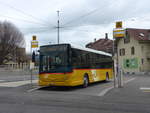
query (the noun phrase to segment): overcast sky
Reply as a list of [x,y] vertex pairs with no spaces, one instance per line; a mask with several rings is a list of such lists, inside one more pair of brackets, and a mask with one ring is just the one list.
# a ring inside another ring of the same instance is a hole
[[62,27],[60,30],[60,43],[70,43],[82,46],[84,46],[88,43],[94,41],[94,38],[99,39],[105,37],[105,33],[108,33],[108,37],[112,39],[112,31],[115,26],[115,21],[123,21],[123,28],[150,28],[150,6],[149,8],[150,0],[0,0],[0,20],[2,21],[6,20],[11,22],[15,24],[23,33],[26,41],[26,45],[27,51],[30,51],[30,42],[32,38],[32,35],[37,35],[38,40],[40,45],[53,44],[57,43],[57,28],[56,30],[57,22],[57,11],[60,10],[60,26]]

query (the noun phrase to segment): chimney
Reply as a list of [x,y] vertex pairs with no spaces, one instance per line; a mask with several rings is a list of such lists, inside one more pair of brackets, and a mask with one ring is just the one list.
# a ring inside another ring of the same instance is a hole
[[105,39],[108,39],[108,33],[105,33]]
[[95,37],[94,42],[96,42],[96,38]]

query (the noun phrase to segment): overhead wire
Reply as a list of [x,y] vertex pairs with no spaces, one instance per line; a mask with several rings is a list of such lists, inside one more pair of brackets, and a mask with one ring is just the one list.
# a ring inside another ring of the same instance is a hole
[[49,33],[49,29],[39,29],[37,30],[28,30],[30,31],[26,30],[27,31],[22,30],[22,32],[24,32],[26,34],[39,33],[48,31]]
[[[30,21],[28,20],[20,19],[20,20],[30,23],[39,24],[40,25],[47,26],[47,21],[45,24],[45,20],[42,19],[42,20],[38,18],[33,16],[34,15],[28,14],[25,12],[15,7],[10,5],[11,4],[7,4],[1,1],[0,2],[1,3],[6,6],[11,8],[27,16],[36,20],[37,21],[39,22]],[[102,8],[97,8],[79,17],[69,21],[66,23],[62,25],[63,26],[59,28],[63,28],[66,29],[66,27],[74,27],[72,26],[65,26],[76,21],[78,21],[84,18],[97,12],[97,11],[101,11],[99,10],[103,8],[101,7]],[[81,31],[85,31],[83,30],[78,30]],[[14,17],[10,17],[8,18],[12,18]],[[18,18],[17,20],[19,20]],[[56,26],[55,28],[57,28]],[[88,32],[87,30],[86,32]]]
[[[75,22],[83,19],[86,17],[91,15],[95,13],[100,11],[100,8],[96,8],[98,9],[95,9],[79,17],[75,19],[71,20],[61,26],[65,29],[72,30],[72,29],[67,29],[69,28],[73,28],[73,29],[73,30],[82,32],[86,32],[90,33],[89,32],[98,34],[96,32],[89,30],[78,29],[78,30],[75,29],[76,27],[87,26],[85,25],[77,25],[67,26],[67,25]],[[101,16],[105,15],[106,13],[103,11],[102,10]],[[109,7],[109,8],[113,8],[114,7],[112,3]],[[107,21],[102,22],[105,24],[106,22]],[[103,9],[102,6],[101,9]],[[117,3],[117,5],[118,5],[118,4]]]
[[63,31],[68,30],[72,30],[84,32],[89,32],[89,30],[77,29],[66,28],[62,30],[65,30]]
[[30,31],[34,32],[35,31],[39,31],[50,30],[54,30],[56,28],[54,27],[31,27],[27,28],[19,28],[22,29],[24,31]]
[[[40,19],[34,16],[23,11],[9,4],[5,3],[1,1],[0,0],[1,5],[0,3],[1,6],[2,4],[10,8],[15,10],[16,11],[25,15],[39,22],[41,22],[46,25],[47,25],[47,22],[44,21],[46,20]],[[55,26],[53,24],[50,25]]]
[[21,27],[21,29],[28,29],[26,30],[35,29],[55,29],[55,27],[52,27],[47,26],[43,27],[27,27],[29,28],[25,27]]
[[17,18],[5,15],[0,14],[0,16],[5,17],[12,19],[18,20],[19,21],[28,22],[26,23],[38,24],[43,26],[47,26],[46,25],[38,22],[28,20],[22,19]]
[[66,23],[61,26],[64,26],[68,24],[73,23],[73,22],[78,20],[79,22],[79,20],[84,18],[92,14],[96,13],[99,9],[98,7],[97,9],[95,9],[79,17],[67,22],[68,23]]
[[[65,26],[67,25],[80,20],[84,19],[84,18],[93,14],[97,12],[102,11],[100,10],[105,8],[105,6],[103,7],[97,8],[89,12],[78,17],[69,21],[62,25],[62,27],[76,27],[74,26]],[[103,15],[105,14],[104,10],[103,13],[100,14]],[[113,4],[111,4],[110,7],[113,7]],[[118,5],[118,4],[117,3],[117,5]]]
[[[74,29],[77,27],[86,27],[88,25],[74,25],[70,26],[64,26],[61,28],[72,30],[70,29],[77,31],[88,32],[92,32],[90,30],[86,30],[84,29],[83,31],[83,28],[78,30]],[[104,13],[101,13],[101,17],[102,16],[106,13],[102,12]],[[86,14],[85,14],[85,15],[89,16]],[[90,14],[89,12],[88,14]],[[94,10],[93,9],[93,11],[94,11]],[[91,13],[92,13],[92,12],[91,11]],[[81,17],[81,16],[80,15],[80,17]],[[78,18],[79,18],[79,17],[78,16]],[[75,22],[75,19],[74,20]],[[77,20],[78,20],[78,19],[77,18]],[[70,20],[70,22],[71,22],[71,21]],[[66,23],[66,25],[67,25],[67,24]]]

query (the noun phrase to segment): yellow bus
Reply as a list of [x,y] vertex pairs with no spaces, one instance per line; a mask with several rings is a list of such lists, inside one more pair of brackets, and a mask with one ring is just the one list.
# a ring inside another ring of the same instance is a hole
[[111,54],[100,51],[97,51],[92,49],[77,47],[70,44],[57,44],[53,45],[49,45],[41,46],[40,49],[40,58],[39,77],[39,85],[42,86],[75,86],[82,85],[83,87],[87,87],[90,83],[107,80],[112,79],[112,58]]

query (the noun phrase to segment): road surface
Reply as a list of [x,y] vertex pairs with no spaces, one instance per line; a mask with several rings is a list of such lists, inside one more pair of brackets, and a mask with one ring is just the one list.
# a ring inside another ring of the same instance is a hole
[[[0,109],[0,113],[149,113],[150,111],[150,94],[149,92],[145,92],[139,88],[144,87],[150,87],[150,76],[142,76],[132,75],[130,76],[126,76],[124,80],[127,81],[124,83],[126,83],[123,88],[112,88],[113,84],[113,82],[112,81],[108,82],[100,82],[95,84],[91,84],[88,88],[76,87],[50,87],[40,88],[36,85],[38,84],[31,85],[28,83],[22,84],[12,87],[12,82],[15,84],[15,83],[20,81],[16,75],[16,79],[15,80],[15,76],[12,81],[6,81],[4,76],[0,76]],[[21,82],[29,81],[28,80],[28,79],[22,79]],[[3,83],[7,83],[7,86],[2,86],[1,84],[5,84]],[[6,76],[6,79],[10,77]]]

